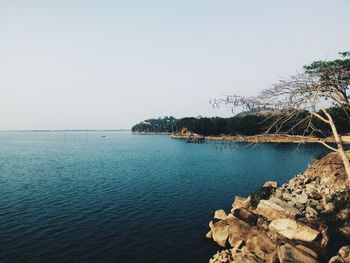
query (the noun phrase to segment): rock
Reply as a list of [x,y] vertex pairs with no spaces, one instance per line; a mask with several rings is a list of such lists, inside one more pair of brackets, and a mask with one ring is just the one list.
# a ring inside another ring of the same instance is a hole
[[264,231],[268,231],[269,229],[269,224],[270,222],[266,219],[263,217],[258,217],[257,223],[256,224],[258,228],[263,230]]
[[306,204],[308,200],[308,197],[306,193],[302,192],[301,194],[296,196],[295,199],[295,203]]
[[209,263],[225,263],[234,262],[233,259],[232,251],[230,250],[224,250],[219,252],[217,252],[209,261]]
[[344,246],[340,248],[338,252],[339,256],[343,259],[346,261],[344,262],[350,262],[350,246]]
[[246,244],[246,248],[260,258],[265,259],[267,255],[275,250],[276,246],[265,234],[259,231],[245,222],[239,219],[235,218],[223,220],[214,224],[213,228],[211,229],[213,238],[220,246],[224,246],[226,244],[227,238],[230,245],[233,246],[238,242],[242,240]]
[[231,245],[233,249],[241,249],[244,245],[244,241],[242,240],[237,241],[235,244],[233,244]]
[[275,231],[281,235],[289,239],[294,240],[298,240],[302,241],[311,242],[315,240],[320,233],[317,231],[307,226],[297,223],[295,220],[287,218],[279,218],[281,219],[276,219],[271,222],[269,226],[270,230]]
[[321,246],[325,248],[329,243],[329,236],[328,225],[321,224],[319,228],[319,230],[321,234],[321,243],[320,241]]
[[346,208],[345,209],[341,209],[337,214],[336,217],[340,220],[346,220],[350,215],[350,209]]
[[317,200],[321,200],[322,199],[322,195],[319,193],[315,191],[316,192],[312,192],[311,194],[311,198]]
[[269,254],[267,259],[266,262],[267,263],[280,263],[279,260],[278,255],[277,251],[278,253],[278,249],[275,250],[275,251]]
[[303,182],[305,186],[306,185],[311,185],[309,183],[311,182],[311,178],[305,178]]
[[212,237],[212,231],[209,231],[208,233],[207,231],[206,238],[211,239]]
[[233,211],[238,208],[244,208],[248,209],[250,207],[250,203],[251,197],[249,196],[248,198],[244,198],[242,197],[236,196],[234,201],[232,205],[232,210],[230,211]]
[[243,247],[243,249],[241,250],[234,249],[226,250],[221,251],[216,253],[209,261],[209,263],[228,263],[232,262],[237,263],[263,263],[263,261]]
[[224,210],[220,209],[221,210],[216,210],[214,214],[214,219],[224,220],[228,217],[227,216]]
[[278,184],[277,186],[277,182],[273,181],[268,181],[264,183],[262,187],[265,188],[270,188],[274,189],[277,188]]
[[[350,198],[350,181],[345,180],[346,176],[344,168],[339,156],[335,155],[322,163],[316,160],[316,165],[312,164],[303,175],[298,175],[282,186],[278,187],[276,182],[266,182],[263,186],[260,193],[254,195],[254,207],[259,202],[255,209],[250,204],[250,198],[235,197],[230,214],[226,215],[223,210],[216,211],[214,223],[210,223],[211,229],[207,234],[208,238],[212,237],[220,246],[231,245],[233,249],[218,252],[214,262],[259,262],[277,263],[304,262],[308,263],[323,262],[333,256],[329,262],[336,263],[350,262],[350,246],[342,247],[336,255],[329,255],[335,246],[345,243],[350,236],[350,209],[348,205]],[[335,163],[333,158],[338,158],[339,162]]]
[[229,218],[234,218],[234,215],[231,213],[230,212],[227,216],[227,220]]
[[345,225],[341,227],[340,226],[339,230],[344,236],[349,237],[350,237],[350,225]]
[[289,193],[285,192],[282,194],[282,198],[287,201],[293,200],[292,199],[292,195]]
[[306,213],[310,215],[311,218],[316,218],[318,214],[318,212],[316,210],[309,206],[307,206],[305,210]]
[[253,254],[248,252],[249,253],[244,253],[240,252],[242,253],[237,253],[234,257],[234,262],[237,263],[264,263],[264,261],[263,261],[257,257]]
[[295,246],[297,247],[295,248],[297,248],[302,251],[310,255],[315,258],[319,257],[318,256],[318,254],[313,250],[303,245],[299,244]]
[[338,254],[330,259],[329,263],[349,263],[350,261],[350,246],[344,246],[339,249]]
[[235,210],[234,211],[234,216],[244,221],[250,225],[255,226],[257,224],[258,216],[255,214],[246,209],[242,208],[240,208]]
[[279,248],[277,254],[278,254],[279,262],[282,263],[317,263],[318,261],[313,257],[309,255],[304,253],[290,244],[285,244]]
[[275,197],[279,199],[282,197],[282,190],[278,188],[277,188],[275,192]]
[[213,221],[210,221],[209,224],[209,228],[212,228],[214,226]]
[[322,197],[322,201],[323,205],[325,205],[329,202],[331,201],[331,197],[327,195],[323,195]]
[[337,255],[337,256],[332,257],[329,261],[329,263],[346,263],[341,257]]
[[285,202],[279,199],[275,198],[271,198],[268,200],[260,200],[260,201],[255,211],[256,213],[261,215],[271,220],[273,219],[291,217],[295,217],[299,212],[297,209]]
[[330,213],[334,211],[335,207],[333,203],[329,202],[324,206],[324,211],[322,212],[326,213]]
[[226,242],[229,234],[229,225],[223,224],[219,224],[224,221],[221,221],[217,223],[211,228],[212,236],[213,240],[221,246],[224,247],[226,246]]

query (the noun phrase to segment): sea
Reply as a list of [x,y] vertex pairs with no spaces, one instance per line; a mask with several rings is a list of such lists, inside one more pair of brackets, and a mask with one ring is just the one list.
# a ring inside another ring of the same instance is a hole
[[211,256],[221,249],[212,241],[205,238],[214,210],[221,209],[229,212],[235,196],[246,196],[258,190],[265,181],[272,180],[282,184],[307,168],[309,163],[327,153],[326,149],[317,144],[269,144],[253,145],[238,143],[209,142],[201,144],[193,144],[171,138],[167,135],[139,135],[126,131],[47,131],[0,132],[0,262],[143,262],[208,262]]

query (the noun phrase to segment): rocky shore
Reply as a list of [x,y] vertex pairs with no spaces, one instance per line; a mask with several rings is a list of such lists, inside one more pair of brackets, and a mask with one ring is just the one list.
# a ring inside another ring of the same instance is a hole
[[340,158],[334,152],[316,161],[303,173],[296,176],[286,183],[280,186],[275,182],[270,181],[265,183],[258,192],[245,198],[236,196],[232,205],[231,211],[217,210],[214,215],[214,219],[209,223],[209,232],[205,235],[223,248],[210,259],[209,263],[230,262],[268,262],[272,263],[301,262],[305,263],[324,262],[350,262],[350,184],[347,180],[346,173]]
[[[320,143],[320,141],[331,143],[335,143],[334,137],[321,138],[309,136],[292,135],[282,134],[264,134],[262,135],[256,135],[248,136],[234,135],[212,136],[207,136],[205,139],[215,141],[230,141],[237,142],[258,143]],[[345,144],[350,144],[350,136],[348,135],[342,137],[342,142]]]

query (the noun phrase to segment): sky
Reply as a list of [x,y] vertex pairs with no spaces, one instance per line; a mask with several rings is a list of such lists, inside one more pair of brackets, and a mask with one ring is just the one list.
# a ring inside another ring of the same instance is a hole
[[267,0],[263,1],[205,0],[178,0],[174,1],[136,0],[74,0],[46,1],[30,0],[0,0],[0,130],[55,129],[126,129],[145,119],[171,115],[178,118],[188,116],[233,116],[229,108],[213,109],[209,103],[210,99],[233,94],[252,96],[280,79],[301,71],[302,66],[316,60],[336,58],[339,51],[350,50],[350,1],[344,0]]

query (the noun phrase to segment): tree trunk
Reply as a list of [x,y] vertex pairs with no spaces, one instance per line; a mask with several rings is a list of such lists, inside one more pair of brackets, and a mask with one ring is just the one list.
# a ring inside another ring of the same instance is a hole
[[343,162],[348,179],[350,182],[350,162],[348,157],[347,156],[342,143],[341,138],[338,133],[332,117],[331,116],[326,110],[323,110],[329,121],[329,124],[332,130],[333,135],[335,139],[335,141],[337,145],[338,150],[337,151],[341,158]]

